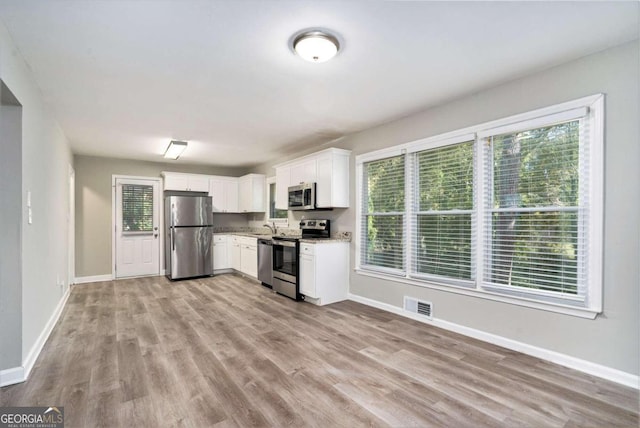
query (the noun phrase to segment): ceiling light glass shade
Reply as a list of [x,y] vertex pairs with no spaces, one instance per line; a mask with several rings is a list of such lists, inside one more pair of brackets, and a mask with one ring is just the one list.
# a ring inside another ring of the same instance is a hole
[[171,141],[164,155],[165,158],[177,160],[187,147],[187,142],[179,141]]
[[303,33],[297,36],[293,43],[293,47],[296,53],[305,60],[312,62],[324,62],[334,57],[337,53],[340,47],[337,39],[332,35],[319,31],[312,31]]

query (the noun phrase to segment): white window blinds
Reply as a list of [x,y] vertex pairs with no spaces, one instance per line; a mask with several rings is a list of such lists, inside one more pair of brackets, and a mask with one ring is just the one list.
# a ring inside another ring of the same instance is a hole
[[474,280],[474,224],[474,141],[465,142],[422,151],[415,154],[415,178],[416,188],[414,192],[415,208],[412,217],[412,225],[414,249],[413,256],[413,276],[436,276],[443,280]]
[[360,234],[361,240],[361,264],[375,270],[381,270],[393,273],[404,273],[405,267],[405,156],[396,156],[389,158],[363,163],[363,172],[362,213]]
[[588,152],[586,120],[576,119],[532,129],[524,129],[498,135],[491,135],[485,139],[484,216],[485,241],[484,284],[513,290],[532,291],[583,298],[586,291],[586,277],[584,270],[587,256],[584,227],[588,220],[589,205],[588,190]]
[[600,94],[362,155],[357,158],[360,199],[356,270],[401,276],[403,282],[498,300],[574,314],[602,312],[602,238],[604,97]]
[[122,223],[124,232],[153,232],[153,185],[122,184]]

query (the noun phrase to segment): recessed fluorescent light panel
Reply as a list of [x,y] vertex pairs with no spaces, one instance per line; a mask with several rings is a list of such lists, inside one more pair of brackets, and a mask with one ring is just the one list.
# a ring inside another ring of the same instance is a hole
[[170,159],[177,160],[187,147],[187,142],[181,141],[171,141],[166,151],[165,152],[164,157]]

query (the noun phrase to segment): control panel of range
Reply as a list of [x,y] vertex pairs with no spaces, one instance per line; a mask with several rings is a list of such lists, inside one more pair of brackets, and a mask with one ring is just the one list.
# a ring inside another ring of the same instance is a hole
[[300,224],[300,228],[303,229],[326,229],[329,224],[329,220],[321,220],[317,219],[315,220],[301,220]]
[[302,232],[302,238],[309,238],[326,239],[330,237],[330,220],[326,219],[303,219],[300,223],[300,228]]

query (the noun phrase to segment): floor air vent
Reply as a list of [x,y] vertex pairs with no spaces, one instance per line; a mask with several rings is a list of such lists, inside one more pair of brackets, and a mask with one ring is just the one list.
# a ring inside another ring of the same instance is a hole
[[425,317],[429,319],[433,319],[432,314],[433,306],[431,302],[422,301],[412,298],[405,296],[404,299],[404,309],[409,312],[417,314]]

